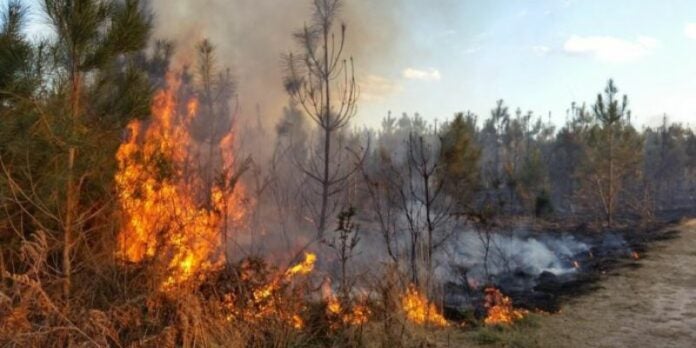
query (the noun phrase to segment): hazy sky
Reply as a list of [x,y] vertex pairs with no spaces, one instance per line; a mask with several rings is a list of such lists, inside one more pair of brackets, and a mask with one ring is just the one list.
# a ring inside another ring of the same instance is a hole
[[[379,5],[370,16],[372,25],[382,16],[395,23],[398,30],[390,40],[395,47],[382,62],[361,65],[360,56],[355,57],[362,94],[357,122],[376,126],[389,109],[398,116],[401,112],[417,112],[429,119],[445,119],[455,112],[470,110],[486,118],[496,100],[502,98],[513,110],[518,107],[546,116],[551,111],[554,123],[559,124],[565,120],[565,111],[572,101],[593,103],[597,92],[603,89],[608,78],[614,78],[621,92],[628,94],[635,120],[640,124],[654,125],[660,122],[664,111],[672,120],[696,125],[696,1],[692,0],[474,0],[388,0],[389,6]],[[363,25],[359,16],[348,21],[349,28]],[[361,10],[370,9],[370,1],[361,0]],[[279,7],[297,0],[278,0]],[[33,23],[29,30],[36,33],[38,26]],[[371,52],[372,60],[380,52]]]

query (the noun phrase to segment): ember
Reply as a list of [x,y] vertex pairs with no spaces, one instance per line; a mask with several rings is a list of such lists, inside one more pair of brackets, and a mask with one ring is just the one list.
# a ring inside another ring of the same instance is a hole
[[523,318],[529,311],[522,309],[515,309],[510,298],[504,295],[497,289],[493,287],[489,287],[485,289],[485,297],[486,301],[485,306],[487,308],[488,314],[484,321],[486,325],[508,325]]

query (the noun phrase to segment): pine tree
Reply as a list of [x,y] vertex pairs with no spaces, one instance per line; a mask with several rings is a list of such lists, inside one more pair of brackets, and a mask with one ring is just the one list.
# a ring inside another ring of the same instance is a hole
[[630,112],[628,108],[628,99],[625,94],[620,101],[617,97],[618,90],[610,79],[603,95],[599,94],[593,108],[595,123],[588,133],[587,146],[587,157],[581,176],[585,182],[586,193],[592,192],[585,198],[590,202],[598,202],[606,224],[608,228],[614,227],[617,209],[621,205],[627,207],[630,190],[629,185],[635,183],[642,173],[639,166],[642,162],[642,139],[630,123]]
[[451,122],[443,127],[441,159],[443,166],[440,175],[442,180],[446,181],[445,188],[446,192],[457,200],[457,208],[460,212],[464,212],[472,207],[472,201],[479,184],[479,162],[481,152],[476,142],[476,117],[470,113],[458,113]]

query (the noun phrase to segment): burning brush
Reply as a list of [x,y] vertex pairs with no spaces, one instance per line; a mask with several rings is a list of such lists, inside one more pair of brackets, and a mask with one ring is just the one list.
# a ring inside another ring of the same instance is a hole
[[445,318],[439,312],[434,304],[430,303],[426,297],[418,291],[415,285],[411,284],[406,291],[402,298],[402,307],[408,320],[419,325],[431,325],[441,327],[449,326],[449,324]]
[[358,303],[350,307],[345,308],[337,297],[333,296],[328,299],[326,308],[327,314],[332,323],[330,328],[335,329],[341,326],[360,326],[366,324],[372,313],[366,305]]
[[486,325],[509,325],[525,317],[528,313],[528,311],[523,309],[515,309],[512,304],[512,300],[503,294],[495,287],[489,287],[485,289],[485,304],[488,314],[484,321]]
[[[128,125],[129,135],[127,140],[121,144],[117,152],[118,170],[115,179],[120,209],[124,220],[118,236],[118,257],[125,262],[140,263],[154,259],[164,266],[159,289],[167,293],[192,280],[202,281],[209,273],[220,269],[225,260],[223,239],[231,223],[241,220],[245,214],[242,187],[235,188],[237,175],[231,170],[235,161],[231,144],[234,137],[232,131],[216,143],[204,144],[196,140],[192,133],[192,124],[198,116],[198,100],[195,95],[183,96],[180,79],[172,74],[167,77],[167,86],[155,95],[151,109],[152,119],[148,122],[135,120]],[[222,158],[218,166],[213,166],[212,159],[207,167],[196,166],[192,158],[200,158],[202,153],[217,153]],[[220,173],[222,184],[213,185],[205,179],[204,172],[213,171]]]
[[[240,321],[248,323],[257,323],[269,319],[278,319],[297,329],[301,329],[305,326],[303,318],[299,314],[301,310],[296,303],[288,303],[283,291],[299,276],[308,275],[313,271],[316,260],[316,254],[307,252],[303,260],[291,267],[282,273],[278,273],[260,284],[253,284],[249,290],[249,295],[244,296],[240,294],[228,293],[223,296],[223,307],[227,313],[227,321]],[[243,266],[242,273],[240,279],[248,283],[254,283],[266,276],[253,269],[258,266],[248,263]]]

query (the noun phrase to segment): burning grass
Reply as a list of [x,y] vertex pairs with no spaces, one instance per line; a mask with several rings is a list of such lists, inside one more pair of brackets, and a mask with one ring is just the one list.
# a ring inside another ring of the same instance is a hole
[[328,298],[326,305],[326,312],[332,329],[337,329],[343,326],[361,326],[366,324],[372,315],[372,312],[368,305],[363,303],[357,303],[345,305],[334,295],[333,295]]
[[487,325],[509,325],[524,318],[528,313],[528,311],[523,309],[515,309],[512,304],[512,300],[503,294],[497,289],[493,287],[489,287],[485,289],[485,299],[486,301],[485,306],[487,310],[487,315],[483,322]]
[[411,284],[407,289],[401,300],[403,310],[408,320],[419,325],[430,325],[440,327],[445,327],[449,325],[446,319],[440,313],[435,305],[430,302],[427,298],[419,292],[415,285]]
[[[313,270],[316,259],[316,254],[306,252],[304,260],[282,272],[269,277],[266,270],[258,268],[263,266],[258,263],[254,264],[248,261],[243,262],[239,270],[238,278],[245,284],[251,284],[245,291],[230,292],[223,294],[222,301],[227,320],[254,323],[262,322],[271,318],[281,320],[296,329],[301,329],[305,326],[304,321],[300,314],[304,308],[304,304],[288,303],[287,292],[296,276],[307,275]],[[302,296],[295,291],[294,295]]]

